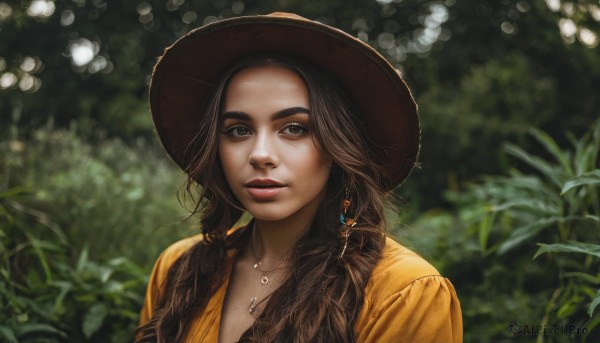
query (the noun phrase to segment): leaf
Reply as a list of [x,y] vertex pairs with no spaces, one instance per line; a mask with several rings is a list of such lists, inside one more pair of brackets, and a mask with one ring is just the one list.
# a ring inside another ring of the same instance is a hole
[[581,272],[566,272],[565,275],[567,277],[571,277],[578,278],[591,284],[595,285],[600,284],[600,278],[597,277],[593,275],[588,274]]
[[86,265],[88,262],[88,247],[86,246],[84,246],[79,257],[76,268],[77,273],[81,273],[84,269]]
[[107,266],[100,266],[98,269],[98,273],[99,273],[98,277],[102,283],[106,283],[110,278],[114,271],[114,269]]
[[565,318],[571,315],[577,310],[578,306],[579,305],[577,301],[573,301],[573,299],[569,299],[571,300],[567,302],[562,304],[558,309],[556,313],[556,314],[559,319],[564,318]]
[[554,139],[552,139],[547,133],[535,128],[530,129],[530,134],[534,136],[546,149],[548,151],[558,160],[563,168],[567,171],[568,175],[573,175],[573,171],[569,163],[567,154],[562,150],[560,148]]
[[553,183],[559,187],[562,185],[560,172],[560,168],[556,168],[546,161],[538,157],[531,155],[519,147],[513,144],[505,144],[504,149],[507,153],[521,160],[537,170],[550,179]]
[[513,208],[518,208],[527,209],[534,212],[541,213],[546,214],[544,215],[560,214],[560,208],[550,203],[543,201],[538,201],[531,199],[515,199],[491,207],[491,211],[498,212],[504,211]]
[[485,216],[481,222],[480,221],[479,234],[479,240],[480,248],[482,252],[486,252],[487,248],[487,245],[492,225],[494,222],[496,215],[495,211],[494,213],[493,211],[490,215]]
[[0,326],[0,337],[2,337],[8,341],[5,342],[10,343],[18,343],[18,341],[13,332],[9,327],[4,326]]
[[576,187],[584,185],[589,185],[600,184],[600,169],[596,169],[596,170],[586,173],[570,179],[565,182],[563,186],[561,191],[561,195]]
[[591,144],[589,145],[585,145],[581,147],[581,151],[579,155],[575,161],[576,167],[575,175],[580,175],[591,170],[595,168],[598,151],[598,147]]
[[45,242],[33,237],[30,233],[25,233],[31,243],[33,248],[44,271],[45,278],[47,283],[52,280],[52,274],[46,255],[43,250]]
[[24,336],[32,333],[51,334],[60,336],[66,339],[67,335],[64,332],[58,329],[53,326],[46,324],[31,323],[20,326],[17,331],[17,336],[20,338]]
[[594,220],[592,221],[600,222],[600,216],[597,216],[589,214],[587,216],[586,214],[584,218]]
[[55,311],[63,306],[63,301],[65,297],[74,287],[73,283],[69,281],[65,280],[61,281],[53,281],[48,284],[52,286],[58,287],[60,293],[56,296],[54,305],[54,309]]
[[591,303],[588,309],[588,313],[591,318],[595,309],[600,303],[600,289]]
[[563,243],[545,244],[541,244],[541,246],[534,256],[533,259],[537,258],[540,254],[551,252],[563,252],[578,253],[582,253],[594,256],[600,258],[600,245],[596,244],[586,243],[574,241],[570,241]]
[[0,193],[0,199],[10,198],[15,197],[19,195],[29,193],[29,190],[23,187],[13,187],[1,192]]
[[547,218],[541,219],[527,225],[519,227],[512,232],[508,239],[501,244],[498,249],[497,254],[501,255],[523,244],[530,239],[547,227],[557,223],[564,219],[560,217],[551,217]]
[[108,314],[108,310],[105,304],[101,303],[92,306],[85,315],[82,325],[82,330],[84,334],[88,339],[98,331],[101,327],[107,314]]

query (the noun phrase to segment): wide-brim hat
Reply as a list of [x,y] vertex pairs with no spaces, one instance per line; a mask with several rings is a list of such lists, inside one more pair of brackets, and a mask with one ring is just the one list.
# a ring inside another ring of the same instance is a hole
[[190,164],[190,156],[186,150],[196,135],[206,100],[213,91],[213,87],[225,71],[239,61],[249,56],[270,54],[291,56],[308,62],[326,73],[345,91],[356,107],[356,113],[367,135],[366,141],[373,154],[375,163],[381,166],[387,175],[381,179],[381,188],[391,190],[404,181],[416,164],[420,145],[420,130],[416,104],[409,89],[396,69],[372,47],[356,38],[338,29],[293,14],[274,13],[269,15],[245,16],[214,22],[191,31],[167,48],[155,66],[150,87],[150,105],[155,126],[161,141],[171,158],[185,171]]

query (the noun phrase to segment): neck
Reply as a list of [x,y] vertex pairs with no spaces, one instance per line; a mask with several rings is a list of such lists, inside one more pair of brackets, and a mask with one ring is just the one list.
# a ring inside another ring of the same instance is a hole
[[266,221],[254,218],[254,226],[249,244],[252,244],[257,257],[262,262],[264,266],[273,266],[289,259],[291,253],[299,239],[308,233],[315,216],[317,208],[304,209],[294,215],[284,219],[276,221]]

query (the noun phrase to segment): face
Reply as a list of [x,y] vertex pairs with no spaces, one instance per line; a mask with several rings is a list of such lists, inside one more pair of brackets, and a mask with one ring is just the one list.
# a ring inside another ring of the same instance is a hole
[[301,77],[289,69],[283,67],[269,65],[244,69],[233,76],[225,92],[223,119],[219,144],[219,155],[227,182],[235,195],[248,212],[260,221],[277,221],[296,218],[303,218],[313,215],[324,195],[331,167],[331,162],[323,158],[316,147],[309,129],[310,113],[308,91]]

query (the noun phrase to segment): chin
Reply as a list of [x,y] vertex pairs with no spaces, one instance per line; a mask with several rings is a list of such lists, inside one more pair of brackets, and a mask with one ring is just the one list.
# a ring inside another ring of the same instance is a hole
[[246,211],[251,215],[257,220],[261,221],[274,222],[283,220],[290,217],[295,213],[299,212],[300,209],[294,208],[290,208],[279,202],[276,201],[274,202],[254,203],[246,207]]
[[287,215],[280,210],[270,211],[259,210],[255,211],[248,210],[248,213],[257,220],[262,221],[269,222],[273,222],[280,221],[288,217],[288,215]]

